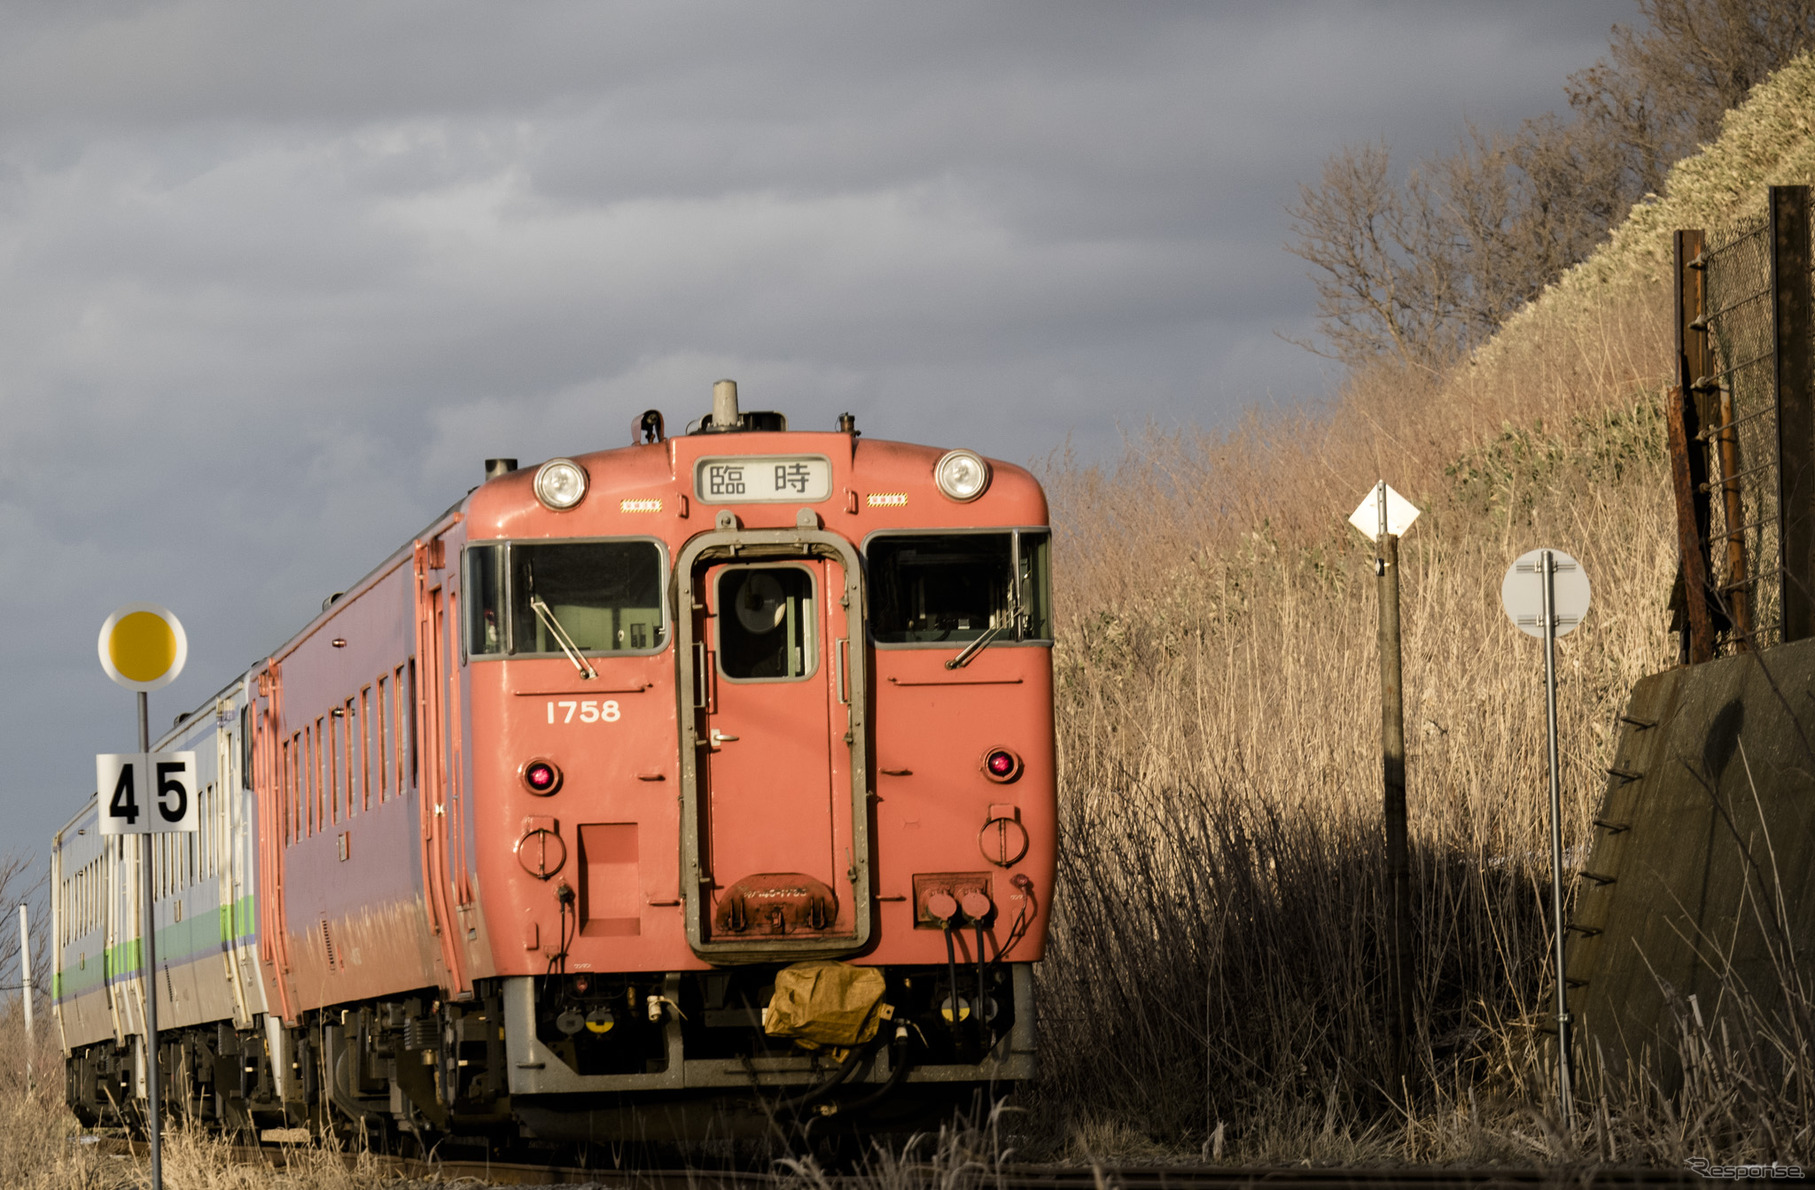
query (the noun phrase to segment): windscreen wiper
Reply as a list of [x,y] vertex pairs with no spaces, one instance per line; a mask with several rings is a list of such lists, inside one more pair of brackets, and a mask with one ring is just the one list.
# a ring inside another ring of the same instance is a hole
[[533,571],[526,568],[529,605],[544,627],[556,641],[564,653],[575,665],[584,681],[596,679],[597,672],[581,654],[576,644],[539,595],[533,590]]
[[945,668],[951,670],[966,666],[969,662],[1007,628],[1007,623],[991,627],[970,643],[956,656],[945,662]]

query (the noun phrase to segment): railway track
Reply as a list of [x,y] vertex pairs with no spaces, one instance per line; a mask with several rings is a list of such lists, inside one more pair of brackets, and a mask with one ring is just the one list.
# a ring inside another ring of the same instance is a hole
[[[1269,1190],[1329,1190],[1409,1187],[1418,1190],[1481,1190],[1557,1187],[1620,1190],[1699,1185],[1703,1180],[1688,1170],[1572,1167],[1540,1168],[1361,1167],[1164,1165],[1046,1165],[931,1162],[900,1164],[883,1173],[828,1174],[804,1168],[767,1171],[728,1169],[605,1169],[467,1158],[426,1160],[369,1154],[365,1158],[399,1181],[477,1187],[534,1186],[597,1187],[603,1190],[905,1190],[921,1186],[949,1190],[1235,1190],[1251,1187]],[[295,1153],[316,1151],[269,1145],[227,1149],[230,1160],[282,1168]],[[144,1160],[145,1145],[114,1139],[102,1140],[105,1151]]]

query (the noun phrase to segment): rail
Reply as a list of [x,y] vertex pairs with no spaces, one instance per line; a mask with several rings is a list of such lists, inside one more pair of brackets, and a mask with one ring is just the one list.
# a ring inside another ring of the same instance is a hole
[[[1691,1170],[1573,1165],[1513,1167],[1383,1166],[1238,1166],[1203,1164],[1126,1164],[1112,1161],[1059,1165],[997,1163],[967,1157],[960,1172],[952,1161],[892,1161],[885,1171],[844,1173],[828,1173],[804,1158],[768,1169],[713,1168],[649,1169],[572,1166],[460,1156],[432,1160],[350,1153],[341,1155],[350,1170],[362,1160],[388,1177],[497,1186],[595,1185],[620,1190],[873,1190],[880,1186],[946,1188],[958,1185],[990,1190],[1181,1190],[1254,1187],[1270,1190],[1333,1190],[1340,1187],[1415,1187],[1424,1190],[1471,1190],[1488,1187],[1565,1186],[1613,1190],[1698,1185],[1703,1180]],[[317,1150],[290,1145],[265,1145],[228,1148],[229,1160],[281,1169],[296,1154],[318,1160]],[[140,1157],[144,1145],[109,1137],[101,1141],[105,1151],[125,1157]]]

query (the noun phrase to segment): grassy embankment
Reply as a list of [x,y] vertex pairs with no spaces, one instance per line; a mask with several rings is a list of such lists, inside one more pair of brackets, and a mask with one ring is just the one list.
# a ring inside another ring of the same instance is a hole
[[[1065,832],[1062,931],[1045,973],[1049,1075],[1035,1103],[1036,1132],[1079,1151],[1199,1152],[1232,1160],[1536,1161],[1797,1160],[1815,1150],[1808,1044],[1790,1034],[1706,1040],[1686,1021],[1690,1090],[1673,1097],[1639,1086],[1596,1088],[1575,1138],[1558,1135],[1551,1086],[1548,832],[1540,645],[1512,629],[1498,606],[1501,576],[1518,553],[1545,544],[1577,555],[1595,584],[1591,618],[1560,645],[1566,847],[1586,848],[1623,699],[1635,679],[1672,662],[1666,608],[1676,555],[1663,447],[1661,395],[1671,382],[1670,231],[1722,227],[1762,210],[1766,183],[1815,181],[1815,65],[1804,59],[1760,89],[1709,151],[1676,167],[1666,196],[1636,210],[1610,243],[1521,314],[1472,360],[1445,377],[1379,371],[1353,377],[1328,416],[1257,418],[1229,435],[1146,434],[1114,468],[1057,463],[1048,471],[1061,544],[1060,718]],[[1417,1041],[1410,1099],[1389,1087],[1381,980],[1380,713],[1373,550],[1343,519],[1381,476],[1426,510],[1401,544],[1409,807],[1416,923]]]

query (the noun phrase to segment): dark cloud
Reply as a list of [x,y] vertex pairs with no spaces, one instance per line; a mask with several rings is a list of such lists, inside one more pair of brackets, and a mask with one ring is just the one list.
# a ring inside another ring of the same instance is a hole
[[190,674],[154,700],[159,722],[212,692],[474,483],[486,455],[536,460],[623,441],[631,412],[658,405],[679,425],[704,410],[713,378],[738,376],[749,404],[784,408],[797,425],[826,425],[847,408],[872,435],[926,438],[1026,461],[1068,444],[1088,458],[1115,452],[1124,426],[1228,423],[1246,407],[1320,400],[1330,390],[1328,366],[1275,336],[1307,332],[1313,295],[1285,241],[1284,206],[1337,145],[1381,136],[1412,157],[1451,144],[1464,117],[1504,127],[1560,104],[1563,76],[1594,61],[1628,0],[1509,4],[691,3],[329,3],[10,0],[0,52],[0,521],[6,686],[0,701],[19,844],[37,847],[88,785],[92,754],[130,738],[131,699],[100,676],[92,643],[104,615],[125,600],[165,601],[191,625]]

